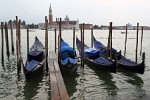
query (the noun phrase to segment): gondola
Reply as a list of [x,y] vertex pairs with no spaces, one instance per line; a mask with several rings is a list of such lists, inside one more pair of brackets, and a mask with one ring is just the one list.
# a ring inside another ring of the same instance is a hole
[[43,45],[36,36],[35,39],[35,41],[30,50],[28,54],[27,55],[27,60],[25,64],[24,69],[25,76],[27,80],[31,78],[32,77],[40,75],[43,73],[43,66],[46,60],[45,58],[46,58],[45,54],[45,50]]
[[[93,67],[98,68],[103,71],[114,72],[115,74],[116,70],[116,66],[117,66],[116,60],[112,61],[107,59],[102,56],[101,57],[100,51],[93,48],[91,48],[84,44],[84,60],[87,65]],[[81,55],[81,42],[77,37],[76,39],[76,45],[80,55]]]
[[61,58],[61,65],[60,69],[64,72],[67,72],[72,73],[76,71],[77,70],[77,66],[76,66],[78,62],[78,59],[76,55],[76,50],[74,49],[67,43],[61,38],[61,56],[60,54]]
[[[121,56],[121,51],[119,52],[113,48],[112,49],[112,55],[117,55],[117,57],[118,67],[123,69],[126,70],[137,73],[143,74],[145,70],[145,56],[144,58],[145,54],[146,53],[143,53],[142,62],[141,63],[137,63],[127,58],[122,55]],[[101,55],[102,53],[105,57],[106,56],[108,55],[108,51],[107,47],[102,44],[101,42],[96,40],[94,36],[93,39],[94,46],[96,49],[101,51]]]

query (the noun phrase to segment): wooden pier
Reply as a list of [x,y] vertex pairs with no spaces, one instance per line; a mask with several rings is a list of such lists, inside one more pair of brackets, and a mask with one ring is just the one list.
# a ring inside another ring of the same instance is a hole
[[70,100],[69,96],[65,87],[65,85],[62,77],[61,72],[59,68],[59,67],[56,54],[54,53],[56,52],[50,51],[49,53],[48,66],[50,74],[51,89],[51,100]]

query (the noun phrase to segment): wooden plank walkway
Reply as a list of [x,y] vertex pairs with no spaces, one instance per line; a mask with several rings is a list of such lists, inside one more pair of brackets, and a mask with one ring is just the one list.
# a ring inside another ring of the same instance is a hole
[[49,54],[48,64],[50,75],[51,89],[51,100],[70,100],[69,96],[65,87],[65,85],[62,77],[61,72],[59,68],[58,61],[57,63],[57,58],[56,54],[52,51],[50,51]]

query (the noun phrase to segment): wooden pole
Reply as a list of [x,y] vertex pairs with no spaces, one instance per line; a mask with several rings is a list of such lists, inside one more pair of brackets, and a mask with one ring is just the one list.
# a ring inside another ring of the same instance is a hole
[[[82,52],[83,59],[84,57],[84,28],[85,24],[83,22],[83,33],[82,37],[83,35],[82,39],[83,37],[82,42],[83,40],[82,44],[83,42],[82,48],[83,54]],[[82,67],[84,68],[84,59],[83,61],[82,65],[83,63]]]
[[12,20],[10,20],[10,24],[11,36],[11,40],[12,52],[14,52],[14,44],[13,33]]
[[27,53],[29,53],[29,28],[27,28]]
[[60,62],[59,56],[60,48],[59,50],[60,46],[59,33],[58,35],[58,53],[57,51],[58,55],[58,65]]
[[20,46],[20,42],[19,44],[20,40],[19,37],[20,37],[19,33],[20,35],[20,27],[19,23],[20,23],[18,20],[18,16],[16,16],[16,47],[17,61],[17,72],[18,74],[21,70],[21,57],[20,53],[21,55],[20,51],[21,53]]
[[91,30],[91,46],[93,49],[93,27]]
[[21,67],[22,63],[20,62],[22,61],[21,58],[22,60],[21,55],[21,28],[20,30],[21,26],[20,28],[21,24],[21,19],[19,19],[18,26],[18,43],[19,55],[19,62],[18,60],[19,71],[21,71]]
[[57,31],[55,27],[55,54],[56,52],[56,41],[57,43],[56,39]]
[[127,25],[126,23],[126,28],[125,41],[125,45],[124,56],[126,55],[126,49],[127,37]]
[[108,41],[109,45],[108,43],[109,47],[109,56],[111,60],[112,58],[112,22],[110,22],[109,33],[109,43]]
[[16,16],[16,50],[17,60],[17,64],[19,60],[18,47],[18,41],[19,43],[18,38],[18,16]]
[[19,59],[19,63],[21,59],[20,56],[21,58],[21,29],[20,31],[21,20],[19,20],[18,27],[18,41],[19,43],[18,44],[19,48],[18,46],[19,50],[19,57],[20,55]]
[[[27,57],[28,59],[29,47],[29,28],[27,26]],[[24,64],[23,63],[23,59],[21,59],[21,60],[23,67],[23,73],[25,74]]]
[[141,45],[140,52],[140,56],[142,53],[142,47],[143,35],[143,26],[142,28],[141,32],[142,30],[141,35]]
[[111,50],[110,55],[111,60],[112,58],[112,45],[113,47],[112,42],[113,42],[112,39],[112,22],[110,22],[111,28],[111,48],[110,52]]
[[61,19],[60,17],[59,26],[59,53],[58,51],[59,59],[59,64],[61,64],[61,57],[60,59],[61,55]]
[[110,28],[109,26],[109,31],[108,38],[108,42],[107,46],[108,52],[107,57],[110,57]]
[[45,44],[46,54],[46,58],[48,55],[48,23],[47,16],[45,16]]
[[46,55],[46,70],[48,73],[48,20],[46,15],[45,17],[45,27],[46,25],[45,30],[45,43]]
[[137,58],[138,46],[138,35],[139,23],[137,23],[137,31],[136,44],[136,56],[135,60],[137,63]]
[[6,47],[6,53],[8,57],[10,53],[9,50],[9,46],[8,33],[8,27],[6,21],[5,23],[5,35]]
[[81,31],[81,69],[83,65],[83,42],[82,44],[83,40],[82,41],[83,37],[82,39],[83,36],[82,31],[83,25],[82,23],[80,27]]
[[75,28],[73,28],[73,48],[75,51]]
[[5,23],[1,22],[1,41],[2,49],[1,47],[2,51],[2,63],[4,60],[4,52],[3,54],[4,50],[4,35],[3,31],[4,27],[4,24]]

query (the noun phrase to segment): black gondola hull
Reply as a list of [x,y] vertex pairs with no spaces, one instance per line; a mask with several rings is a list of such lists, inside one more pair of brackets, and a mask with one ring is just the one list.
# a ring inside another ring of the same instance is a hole
[[84,58],[85,63],[89,66],[92,67],[94,67],[101,70],[102,71],[107,71],[111,72],[116,73],[117,67],[116,62],[114,62],[110,65],[102,64],[96,63],[87,58]]
[[28,80],[34,77],[42,76],[43,74],[43,66],[45,65],[40,65],[42,66],[38,66],[40,67],[35,69],[36,70],[29,71],[25,70],[25,74],[26,80]]
[[[115,73],[117,69],[117,61],[115,60],[116,61],[109,60],[103,57],[98,53],[97,53],[98,52],[93,50],[95,49],[88,47],[88,46],[84,44],[84,50],[84,54],[86,54],[88,55],[84,55],[84,60],[86,64],[90,67],[94,67],[99,69],[103,71],[115,72],[113,73]],[[81,42],[77,37],[76,42],[77,48],[79,52],[80,56],[81,54]],[[90,49],[92,52],[92,49],[95,53],[91,54],[93,53],[90,54],[90,50],[88,53],[85,52],[86,51],[85,48],[88,49]],[[95,60],[101,57],[101,58],[105,60],[99,60],[97,61]],[[91,56],[93,56],[92,58],[91,60]]]
[[118,62],[118,68],[119,68],[132,72],[142,74],[144,74],[145,70],[145,69],[144,65],[145,67],[144,62],[143,60],[142,63],[138,64],[134,66],[128,65]]

